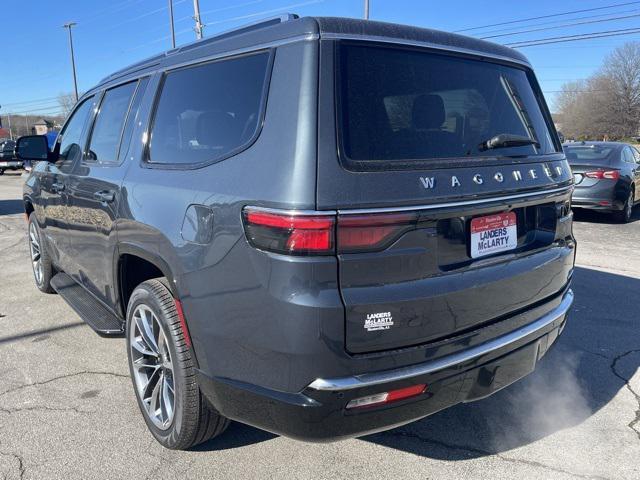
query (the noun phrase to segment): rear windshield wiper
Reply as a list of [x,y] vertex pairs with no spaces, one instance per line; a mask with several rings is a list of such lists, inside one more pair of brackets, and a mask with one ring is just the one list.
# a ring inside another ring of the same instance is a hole
[[499,134],[481,143],[478,147],[479,151],[484,151],[492,149],[514,147],[520,146],[533,145],[539,148],[540,146],[539,142],[529,137],[519,135],[507,134]]

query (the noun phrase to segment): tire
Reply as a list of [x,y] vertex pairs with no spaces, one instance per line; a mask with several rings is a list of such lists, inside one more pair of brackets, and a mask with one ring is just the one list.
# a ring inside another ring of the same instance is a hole
[[[173,298],[165,279],[153,279],[141,283],[133,292],[128,303],[126,327],[127,349],[130,372],[138,405],[150,432],[159,443],[169,449],[184,450],[221,434],[228,426],[229,420],[219,414],[202,394],[196,381],[194,364],[191,348],[186,344]],[[150,339],[148,327],[152,327]]]
[[627,223],[631,221],[635,199],[635,193],[633,187],[630,190],[629,196],[626,201],[624,205],[622,210],[614,213],[616,220],[621,223]]
[[35,214],[31,213],[28,220],[28,232],[27,236],[29,244],[29,250],[35,282],[38,289],[44,293],[56,293],[50,284],[51,280],[55,274],[55,270],[52,264],[51,259],[43,239]]
[[0,169],[0,176],[4,174],[4,169]]

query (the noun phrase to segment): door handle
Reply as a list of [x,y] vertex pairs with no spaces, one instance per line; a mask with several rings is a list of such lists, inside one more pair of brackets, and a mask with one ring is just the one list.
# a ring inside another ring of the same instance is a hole
[[94,198],[98,200],[103,203],[110,203],[114,201],[115,199],[115,194],[113,191],[107,190],[102,190],[104,191],[99,191],[94,193]]
[[53,192],[57,193],[61,192],[65,190],[65,184],[56,182],[51,185],[52,189]]

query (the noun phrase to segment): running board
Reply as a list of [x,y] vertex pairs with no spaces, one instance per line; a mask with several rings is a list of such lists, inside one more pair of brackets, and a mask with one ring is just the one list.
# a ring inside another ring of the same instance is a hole
[[68,275],[64,273],[57,273],[51,281],[51,286],[82,319],[86,323],[97,333],[102,336],[122,336],[124,332],[123,324],[120,319],[111,312]]

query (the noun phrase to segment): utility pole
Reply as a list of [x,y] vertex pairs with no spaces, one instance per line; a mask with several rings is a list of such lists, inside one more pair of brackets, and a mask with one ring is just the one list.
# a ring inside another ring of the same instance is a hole
[[201,22],[199,3],[199,0],[193,0],[194,10],[195,30],[197,39],[199,40],[203,38],[203,29],[204,25]]
[[10,139],[13,140],[11,124],[11,115],[9,112],[8,117],[8,124],[10,136]]
[[170,26],[171,32],[172,48],[175,49],[176,47],[175,35],[174,24],[173,3],[173,0],[169,0],[169,4]]
[[369,19],[369,0],[364,0],[364,19],[367,20]]
[[76,71],[74,53],[72,35],[71,28],[78,24],[74,22],[70,22],[63,25],[63,28],[67,28],[68,30],[69,39],[70,51],[72,67],[74,86],[75,100],[77,103],[78,99],[78,93]]

